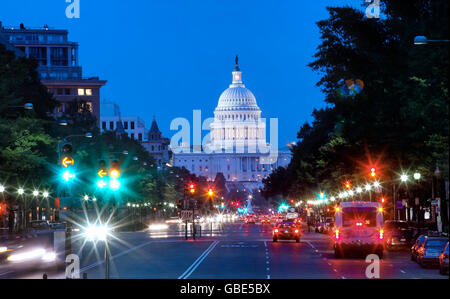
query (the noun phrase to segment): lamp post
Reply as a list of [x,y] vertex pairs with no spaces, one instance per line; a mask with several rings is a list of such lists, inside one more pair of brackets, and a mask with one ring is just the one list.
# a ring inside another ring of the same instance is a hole
[[104,242],[105,250],[104,256],[105,260],[105,279],[109,279],[110,277],[110,250],[108,240],[109,242],[110,231],[111,231],[109,227],[108,226],[103,224],[98,224],[100,225],[89,225],[85,230],[84,234],[88,241],[93,241],[91,242],[97,243],[98,241],[102,241]]

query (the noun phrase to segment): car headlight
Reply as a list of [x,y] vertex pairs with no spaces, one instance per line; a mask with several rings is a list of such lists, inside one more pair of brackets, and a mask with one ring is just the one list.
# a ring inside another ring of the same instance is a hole
[[46,251],[43,249],[35,249],[33,250],[32,250],[24,252],[12,254],[7,258],[8,261],[13,262],[21,262],[34,259],[39,258],[45,255]]
[[56,254],[53,252],[47,252],[42,256],[42,260],[45,262],[52,262],[56,260]]
[[0,247],[0,253],[3,253],[8,251],[8,248],[6,247]]

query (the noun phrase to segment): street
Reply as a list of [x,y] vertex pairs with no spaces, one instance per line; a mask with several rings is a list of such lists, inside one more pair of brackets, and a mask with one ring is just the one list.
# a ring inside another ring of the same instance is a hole
[[[225,224],[224,232],[216,232],[211,236],[206,224],[201,238],[184,240],[184,229],[178,225],[173,225],[165,232],[134,232],[114,234],[114,239],[110,241],[111,255],[110,277],[114,279],[132,278],[143,279],[342,279],[366,279],[366,268],[369,264],[361,257],[356,256],[337,260],[334,255],[328,235],[305,231],[300,243],[289,241],[272,242],[270,225],[252,224],[248,225],[240,222]],[[423,269],[416,263],[411,261],[408,250],[385,252],[385,257],[380,264],[380,279],[448,279],[448,276],[441,276],[437,269]],[[80,240],[73,248],[83,248],[79,253],[81,264],[81,273],[86,273],[88,279],[104,278],[104,245],[99,242],[94,247],[92,242],[84,243]],[[23,273],[0,270],[0,278],[42,278],[43,272]],[[64,278],[64,273],[48,271],[48,278]]]

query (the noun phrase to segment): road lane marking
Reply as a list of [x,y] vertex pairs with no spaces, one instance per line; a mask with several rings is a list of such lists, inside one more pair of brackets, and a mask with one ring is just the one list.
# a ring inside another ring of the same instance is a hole
[[[128,253],[146,246],[151,244],[158,243],[185,243],[185,241],[183,240],[152,240],[147,242],[146,242],[134,247],[130,248],[119,253],[115,255],[111,256],[110,261],[111,261],[124,255]],[[80,273],[82,273],[98,266],[104,264],[105,260],[103,259],[101,260],[96,262],[92,264],[80,269]],[[65,279],[65,275],[61,277]]]
[[12,271],[7,271],[9,272],[0,273],[0,276],[4,276],[9,274],[14,272]]
[[216,246],[220,241],[214,241],[200,256],[180,277],[177,278],[180,279],[185,279],[189,277],[197,268],[209,254]]

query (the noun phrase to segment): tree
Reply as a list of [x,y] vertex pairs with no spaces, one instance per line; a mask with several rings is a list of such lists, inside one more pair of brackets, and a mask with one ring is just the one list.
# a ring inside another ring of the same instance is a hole
[[326,108],[313,111],[313,124],[304,124],[298,134],[298,144],[292,148],[293,158],[286,172],[282,170],[274,172],[265,182],[265,191],[269,194],[287,194],[307,198],[319,190],[335,190],[340,188],[340,182],[347,178],[355,182],[364,182],[367,178],[367,171],[375,163],[384,182],[393,180],[402,169],[420,170],[425,180],[430,180],[437,163],[448,180],[448,45],[430,45],[426,47],[413,46],[414,35],[425,35],[434,39],[448,39],[448,4],[447,0],[423,0],[411,2],[387,0],[382,2],[383,17],[379,19],[367,19],[363,11],[349,7],[328,7],[329,18],[317,23],[321,33],[322,44],[318,48],[310,67],[323,75],[318,84],[325,93]]

